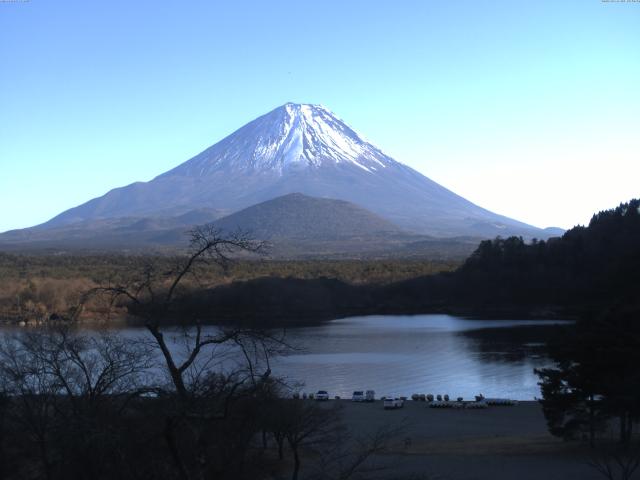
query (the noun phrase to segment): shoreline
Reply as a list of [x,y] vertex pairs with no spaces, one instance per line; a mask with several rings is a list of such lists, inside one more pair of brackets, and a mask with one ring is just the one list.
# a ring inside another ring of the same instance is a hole
[[[324,315],[295,316],[295,320],[291,317],[263,315],[248,319],[242,316],[229,314],[221,314],[214,318],[203,319],[198,322],[202,325],[226,327],[236,325],[245,327],[274,328],[298,328],[320,326],[333,321],[352,317],[395,316],[411,317],[425,315],[447,315],[472,320],[484,320],[511,321],[515,320],[562,321],[575,321],[580,317],[570,311],[543,311],[528,309],[505,309],[499,310],[489,309],[439,308],[425,310],[419,309],[367,309],[342,311]],[[114,328],[131,327],[144,327],[144,319],[127,314],[111,316],[109,319],[81,318],[73,320],[64,318],[41,320],[0,317],[0,327],[32,327],[60,325],[72,325]],[[195,321],[181,322],[177,320],[166,320],[162,323],[168,327],[187,326],[194,326],[199,323]]]

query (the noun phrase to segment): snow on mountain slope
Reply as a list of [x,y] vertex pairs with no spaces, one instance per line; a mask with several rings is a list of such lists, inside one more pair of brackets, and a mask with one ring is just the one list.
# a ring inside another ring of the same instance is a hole
[[210,208],[230,213],[273,198],[296,192],[311,196],[344,200],[352,202],[389,220],[406,230],[440,237],[459,236],[474,236],[489,237],[512,234],[544,238],[549,236],[542,230],[481,208],[438,184],[411,168],[387,156],[323,106],[288,103],[254,120],[191,159],[148,182],[139,182],[110,191],[105,195],[62,213],[39,228],[72,224],[80,221],[122,217],[175,216],[198,208]]
[[378,149],[364,140],[353,130],[324,107],[319,105],[301,105],[289,103],[257,119],[202,153],[195,158],[170,171],[166,175],[206,176],[218,171],[233,172],[276,172],[282,176],[288,169],[311,168],[318,168],[327,163],[339,164],[344,162],[354,165],[367,172],[372,172],[396,162],[387,157]]

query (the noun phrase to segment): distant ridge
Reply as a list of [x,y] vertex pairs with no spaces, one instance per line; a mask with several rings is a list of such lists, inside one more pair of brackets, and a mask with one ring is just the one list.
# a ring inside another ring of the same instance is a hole
[[[199,209],[190,211],[178,216],[168,217],[123,217],[81,221],[73,224],[47,228],[39,227],[10,231],[0,234],[0,250],[5,249],[15,250],[26,249],[55,249],[74,248],[88,249],[139,248],[146,245],[163,245],[168,243],[156,240],[160,234],[169,231],[177,230],[183,232],[199,224],[211,223],[222,216],[221,212],[210,209]],[[184,243],[186,239],[183,235],[179,242]]]
[[431,237],[406,232],[387,220],[365,209],[347,201],[312,197],[298,193],[292,193],[263,202],[221,218],[218,211],[204,210],[192,211],[176,217],[153,217],[143,218],[131,217],[82,222],[57,228],[17,230],[0,235],[0,251],[61,251],[94,253],[113,250],[131,253],[175,253],[183,250],[188,243],[188,231],[198,224],[209,224],[226,234],[240,231],[266,243],[265,254],[267,258],[325,258],[329,259],[380,258],[402,258],[463,259],[477,246],[478,238],[435,239]]

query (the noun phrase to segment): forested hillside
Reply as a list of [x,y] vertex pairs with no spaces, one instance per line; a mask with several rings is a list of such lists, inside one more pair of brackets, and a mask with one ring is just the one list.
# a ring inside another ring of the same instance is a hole
[[[101,285],[114,284],[128,284],[151,264],[161,271],[169,271],[180,259],[175,257],[136,256],[132,255],[12,255],[0,253],[0,321],[43,321],[52,316],[68,319],[84,292]],[[351,260],[329,261],[240,261],[232,263],[225,269],[214,266],[200,270],[197,278],[191,277],[185,280],[187,296],[201,302],[200,296],[208,298],[208,292],[216,291],[221,304],[228,305],[227,293],[234,299],[255,294],[254,298],[246,298],[237,309],[238,315],[255,304],[261,302],[265,295],[272,295],[271,286],[289,284],[296,290],[305,290],[315,299],[315,290],[332,284],[332,291],[340,292],[342,304],[348,302],[354,289],[340,288],[345,285],[381,285],[456,269],[460,263],[453,261],[409,260],[392,260],[362,261]],[[102,311],[97,305],[88,305],[82,317],[91,319]],[[267,303],[291,301],[279,290]],[[314,305],[315,310],[327,310],[327,305]],[[287,308],[288,303],[282,303],[278,311]],[[268,314],[268,309],[263,304],[260,309]],[[293,309],[291,315],[297,315],[299,310]],[[213,311],[214,321],[219,312]],[[229,287],[219,289],[215,288],[224,285]]]
[[468,294],[476,296],[494,298],[499,301],[582,303],[600,303],[626,297],[629,292],[636,290],[640,280],[640,200],[633,200],[614,209],[601,212],[593,216],[588,227],[574,227],[561,238],[525,244],[521,238],[498,239],[491,241],[484,241],[459,271],[458,275],[471,287]]
[[627,302],[637,292],[640,285],[640,200],[636,199],[615,208],[595,214],[587,227],[578,226],[568,231],[561,237],[527,243],[521,237],[498,238],[481,242],[478,248],[457,271],[432,277],[426,277],[404,281],[384,289],[387,294],[385,300],[389,306],[396,304],[413,305],[417,308],[454,307],[468,308],[472,312],[521,311],[551,309],[578,312],[607,307],[619,301]]

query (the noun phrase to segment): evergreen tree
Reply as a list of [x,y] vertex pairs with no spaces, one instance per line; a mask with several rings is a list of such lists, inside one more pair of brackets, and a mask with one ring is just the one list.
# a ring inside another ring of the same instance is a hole
[[585,319],[549,345],[549,354],[557,363],[556,367],[536,370],[541,380],[542,406],[551,434],[565,438],[573,438],[587,434],[593,446],[598,432],[610,424],[609,420],[615,417],[620,421],[619,440],[623,445],[631,441],[633,423],[640,418],[640,372],[637,367],[640,363],[640,310],[632,299],[625,299],[620,305],[593,319]]

